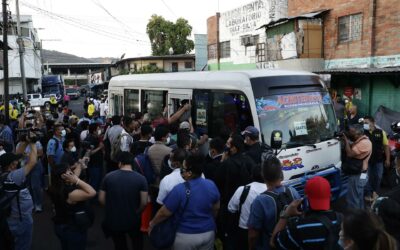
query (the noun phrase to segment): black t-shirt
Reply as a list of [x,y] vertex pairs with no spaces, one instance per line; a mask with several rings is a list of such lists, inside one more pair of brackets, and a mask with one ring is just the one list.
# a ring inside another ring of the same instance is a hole
[[84,206],[84,202],[79,202],[75,204],[68,204],[67,201],[69,193],[70,193],[76,189],[76,185],[65,185],[63,192],[61,194],[59,193],[50,192],[50,197],[54,205],[55,215],[52,219],[55,224],[70,224],[72,221],[74,212],[81,210]]
[[[90,160],[88,164],[88,167],[102,167],[103,165],[103,153],[101,149],[94,154],[90,156]],[[100,142],[100,139],[90,134],[86,137],[85,141],[89,143],[93,151],[95,149],[99,146]]]
[[140,214],[135,213],[140,206],[140,192],[147,192],[148,190],[146,178],[134,171],[114,170],[116,171],[111,172],[105,176],[101,189],[106,193],[105,218],[105,225],[109,231],[128,231],[136,228],[140,223]]
[[151,142],[147,141],[142,141],[138,140],[140,141],[134,141],[132,145],[131,146],[131,153],[135,156],[139,155],[140,154],[144,153],[144,152],[146,148],[151,146],[152,144]]

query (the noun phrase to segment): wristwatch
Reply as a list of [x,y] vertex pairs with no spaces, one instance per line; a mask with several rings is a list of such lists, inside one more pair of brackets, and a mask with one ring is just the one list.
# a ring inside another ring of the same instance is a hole
[[285,205],[281,211],[280,214],[280,218],[283,219],[287,219],[291,216],[287,215],[286,210],[288,206],[289,205]]

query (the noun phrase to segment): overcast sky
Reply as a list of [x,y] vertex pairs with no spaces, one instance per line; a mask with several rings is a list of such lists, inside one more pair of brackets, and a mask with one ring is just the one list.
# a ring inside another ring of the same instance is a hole
[[[129,57],[150,55],[150,46],[146,31],[146,24],[153,13],[174,21],[180,17],[187,19],[193,28],[193,33],[206,34],[207,29],[206,24],[207,18],[215,14],[218,9],[222,12],[235,8],[251,1],[252,0],[219,0],[219,5],[217,0],[20,0],[20,13],[33,16],[34,27],[39,28],[39,36],[43,41],[43,48],[69,53],[84,57],[120,57],[124,52]],[[10,9],[15,15],[15,0],[10,0]],[[58,39],[62,41],[48,41]]]

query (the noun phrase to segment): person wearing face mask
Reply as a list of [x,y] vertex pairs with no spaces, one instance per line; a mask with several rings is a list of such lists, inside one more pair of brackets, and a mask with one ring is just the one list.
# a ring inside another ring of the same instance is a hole
[[220,206],[220,194],[214,183],[210,180],[201,178],[204,161],[204,157],[198,154],[192,154],[186,158],[180,171],[181,175],[185,182],[175,186],[163,201],[163,205],[149,225],[149,232],[150,236],[154,226],[172,216],[178,213],[180,217],[172,249],[187,250],[192,249],[209,250],[214,248],[215,233],[216,227],[215,219]]
[[348,182],[346,199],[348,208],[355,208],[364,209],[364,188],[368,179],[367,173],[368,167],[368,162],[372,152],[372,144],[368,137],[364,133],[364,128],[361,124],[349,125],[348,133],[343,135],[343,140],[345,147],[345,157],[342,162],[342,171],[348,176]]
[[178,184],[182,183],[185,181],[182,177],[180,173],[180,169],[183,165],[183,163],[187,155],[187,152],[183,149],[181,149],[177,148],[170,153],[170,156],[168,162],[169,167],[172,169],[172,172],[164,177],[161,181],[160,183],[159,192],[156,200],[158,204],[163,205],[163,201],[167,196],[172,189]]
[[[31,249],[33,226],[32,212],[33,206],[32,198],[27,187],[26,187],[25,182],[27,177],[36,165],[37,159],[37,151],[35,143],[31,143],[29,139],[24,142],[22,142],[16,153],[9,153],[3,154],[0,158],[0,162],[2,174],[2,181],[6,181],[10,184],[17,186],[11,191],[5,193],[11,200],[11,213],[6,217],[9,230],[14,238],[14,242],[10,242],[14,247],[7,248],[7,243],[3,242],[4,231],[2,231],[0,238],[0,245],[6,249],[26,250]],[[18,167],[22,158],[19,155],[25,151],[28,146],[30,150],[27,161],[23,167]],[[3,215],[0,215],[2,223],[4,218]]]
[[101,139],[101,129],[98,124],[94,123],[89,125],[89,134],[85,140],[85,142],[91,147],[85,149],[88,154],[90,159],[88,165],[89,184],[97,191],[98,191],[102,177],[103,171],[103,153],[104,145]]
[[382,222],[379,217],[370,212],[363,210],[351,210],[345,215],[342,225],[342,229],[339,235],[339,243],[344,250],[396,250],[397,248],[396,240],[390,235],[386,231]]
[[261,145],[259,141],[259,130],[253,126],[249,126],[242,132],[242,136],[244,136],[244,142],[246,146],[246,154],[250,157],[251,157],[253,161],[257,164],[261,164],[261,156],[262,152]]
[[219,188],[221,193],[221,211],[219,215],[218,222],[220,228],[221,238],[225,249],[235,249],[235,247],[232,238],[235,233],[237,226],[233,219],[231,219],[232,215],[228,209],[228,204],[238,187],[247,185],[252,182],[252,174],[255,164],[253,160],[244,153],[244,141],[242,135],[232,135],[228,140],[225,147],[223,155],[221,159],[222,163],[216,172],[215,177],[215,182],[220,184]]
[[211,140],[209,144],[209,151],[208,155],[206,159],[206,164],[204,168],[204,172],[205,178],[213,180],[217,187],[220,187],[220,185],[216,180],[216,175],[215,177],[216,172],[221,165],[221,161],[225,144],[223,140],[221,138],[217,137]]
[[368,175],[368,182],[365,188],[365,197],[366,201],[371,202],[375,196],[376,197],[379,190],[382,178],[384,165],[388,169],[390,166],[390,150],[388,141],[386,133],[382,130],[376,127],[374,118],[370,116],[366,116],[364,119],[364,127],[365,133],[369,138],[372,143],[372,152],[371,156],[369,160]]
[[48,162],[48,165],[49,181],[51,184],[51,179],[52,171],[56,169],[55,168],[56,165],[61,163],[61,159],[64,153],[63,146],[62,146],[65,139],[66,134],[66,130],[64,128],[61,124],[58,124],[54,125],[54,134],[52,138],[48,141],[46,153]]

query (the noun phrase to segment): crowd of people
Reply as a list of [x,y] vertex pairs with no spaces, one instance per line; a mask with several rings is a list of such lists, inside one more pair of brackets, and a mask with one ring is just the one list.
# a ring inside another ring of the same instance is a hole
[[[219,136],[211,139],[205,134],[201,136],[196,134],[187,111],[191,110],[191,105],[183,100],[179,110],[169,118],[162,113],[151,121],[148,115],[137,112],[123,116],[107,116],[107,103],[105,99],[86,98],[84,105],[85,115],[79,119],[66,105],[58,104],[57,109],[36,111],[27,105],[17,120],[14,128],[0,114],[0,139],[1,191],[6,190],[5,199],[1,199],[0,244],[5,249],[29,250],[31,246],[33,227],[32,212],[42,213],[44,194],[48,195],[53,205],[54,215],[52,219],[55,233],[63,250],[73,250],[86,249],[88,228],[92,227],[94,219],[101,220],[105,237],[111,238],[116,249],[144,249],[144,235],[152,235],[160,225],[171,219],[176,233],[171,248],[176,250],[195,249],[203,250],[284,249],[348,249],[395,250],[400,239],[398,212],[400,192],[395,187],[400,179],[400,161],[396,161],[394,189],[383,198],[378,196],[384,166],[390,167],[387,151],[386,134],[376,126],[372,117],[368,116],[361,121],[348,123],[342,136],[344,172],[348,177],[346,201],[348,212],[344,214],[333,211],[331,207],[331,185],[324,177],[316,176],[306,181],[303,198],[295,188],[283,184],[282,166],[278,157],[265,151],[260,141],[260,131],[251,125],[243,131],[221,132]],[[96,205],[104,208],[104,218],[94,218],[93,209]],[[364,205],[365,198],[373,203],[370,210]],[[354,114],[349,114],[349,120],[354,120]],[[150,236],[150,241],[158,238]]]

